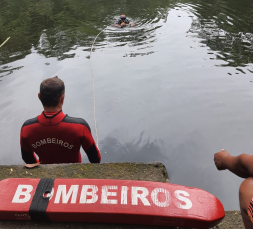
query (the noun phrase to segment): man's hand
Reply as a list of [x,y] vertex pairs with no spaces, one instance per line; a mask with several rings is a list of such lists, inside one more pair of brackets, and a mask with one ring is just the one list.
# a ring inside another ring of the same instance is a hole
[[227,151],[223,150],[221,150],[221,151],[215,154],[214,155],[214,161],[216,166],[218,170],[225,170],[227,169],[236,175],[242,178],[244,178],[253,177],[253,167],[252,169],[253,161],[253,155],[243,154],[241,154],[237,156],[231,156]]
[[221,150],[221,151],[215,154],[214,155],[214,161],[216,166],[218,170],[226,170],[227,168],[225,164],[226,161],[229,156],[230,158],[230,154],[225,150]]
[[121,24],[121,27],[126,25],[125,21],[124,23],[123,21]]

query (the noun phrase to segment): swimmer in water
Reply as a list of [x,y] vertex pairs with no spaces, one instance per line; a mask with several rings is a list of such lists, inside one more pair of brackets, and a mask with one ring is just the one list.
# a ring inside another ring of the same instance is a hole
[[132,28],[132,26],[136,25],[135,24],[129,21],[123,13],[120,17],[120,18],[116,24],[113,26],[118,27],[124,28],[122,27],[125,27],[128,23]]

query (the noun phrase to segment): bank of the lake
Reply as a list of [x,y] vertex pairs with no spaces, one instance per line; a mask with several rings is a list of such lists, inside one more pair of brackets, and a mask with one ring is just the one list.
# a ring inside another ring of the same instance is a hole
[[[44,165],[40,165],[33,169],[28,169],[20,165],[0,166],[0,180],[11,178],[75,178],[98,179],[115,179],[136,180],[160,182],[169,182],[169,177],[165,166],[159,162],[153,162],[151,163],[117,163],[93,164],[78,164]],[[0,221],[0,228],[12,229],[15,228],[42,228],[51,228],[55,229],[62,228],[87,228],[91,229],[96,228],[113,228],[117,229],[122,228],[161,228],[163,227],[133,225],[111,224],[78,223],[58,222],[45,222],[39,223],[23,221]],[[240,212],[236,211],[227,211],[226,216],[222,222],[214,228],[224,229],[231,228],[239,229],[240,228],[244,228]]]

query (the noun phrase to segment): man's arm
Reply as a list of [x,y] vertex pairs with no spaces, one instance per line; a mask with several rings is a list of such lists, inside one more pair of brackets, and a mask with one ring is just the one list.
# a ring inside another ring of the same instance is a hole
[[134,26],[135,25],[132,21],[131,23],[127,18],[125,21],[125,23],[130,25],[130,27]]
[[20,140],[21,152],[22,158],[26,164],[32,164],[37,163],[37,161],[33,152],[29,148],[29,146],[25,140],[22,135],[22,129],[20,135]]
[[120,20],[113,26],[117,27],[121,25],[121,20]]
[[90,162],[93,163],[100,163],[101,159],[101,155],[99,149],[98,149],[90,131],[90,130],[89,126],[84,126],[83,137],[81,139],[82,148],[83,148],[87,155]]
[[218,170],[225,170],[227,169],[236,175],[242,178],[244,178],[253,177],[253,155],[243,154],[242,154],[238,156],[231,156],[227,151],[223,150],[214,155],[214,158],[215,164]]
[[35,157],[34,158],[34,153],[31,153],[26,151],[21,148],[22,159],[23,159],[26,164],[32,164],[37,163],[37,161]]
[[90,162],[93,163],[100,163],[101,159],[101,156],[99,151],[96,145],[95,146],[95,142],[89,149],[85,151],[87,155]]

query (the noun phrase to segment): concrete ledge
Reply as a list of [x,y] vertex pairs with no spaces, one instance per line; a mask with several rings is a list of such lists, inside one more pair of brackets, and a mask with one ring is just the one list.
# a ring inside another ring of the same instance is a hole
[[225,217],[221,223],[215,227],[213,228],[218,229],[241,229],[245,228],[242,220],[241,213],[238,211],[226,211],[226,213]]
[[[169,182],[169,178],[165,166],[159,162],[153,162],[149,163],[116,163],[94,164],[70,164],[40,165],[37,167],[32,169],[28,169],[21,165],[4,166],[0,166],[0,180],[8,178],[76,178],[99,179],[113,179],[138,180],[160,182]],[[34,228],[42,229],[47,228],[59,229],[64,228],[80,228],[97,229],[118,228],[126,229],[133,228],[131,229],[148,228],[164,228],[162,227],[133,225],[111,224],[80,223],[54,222],[45,223],[47,222],[36,223],[28,221],[0,221],[0,228],[12,229],[17,228],[31,229]],[[240,212],[234,211],[227,211],[226,216],[222,222],[214,228],[219,229],[225,229],[232,228],[237,229],[244,228]]]
[[[156,229],[169,228],[167,227],[144,226],[136,225],[111,224],[79,223],[56,222],[45,223],[43,222],[39,223],[20,221],[0,221],[0,228],[9,229],[15,229],[19,228],[26,229],[50,229],[48,228],[57,229],[61,229],[65,228],[70,229],[81,229],[85,228],[90,229],[110,229],[108,228],[117,229],[146,229],[144,228]],[[244,227],[241,217],[241,216],[240,212],[236,211],[227,211],[224,220],[218,225],[213,228],[214,229],[243,229]]]
[[113,179],[136,180],[150,181],[161,182],[169,182],[167,171],[165,167],[162,163],[158,162],[152,162],[150,163],[115,163],[93,164],[62,164],[44,165],[40,165],[32,169],[25,168],[25,167],[20,165],[6,166],[0,166],[0,180],[8,178],[76,178],[99,179]]

